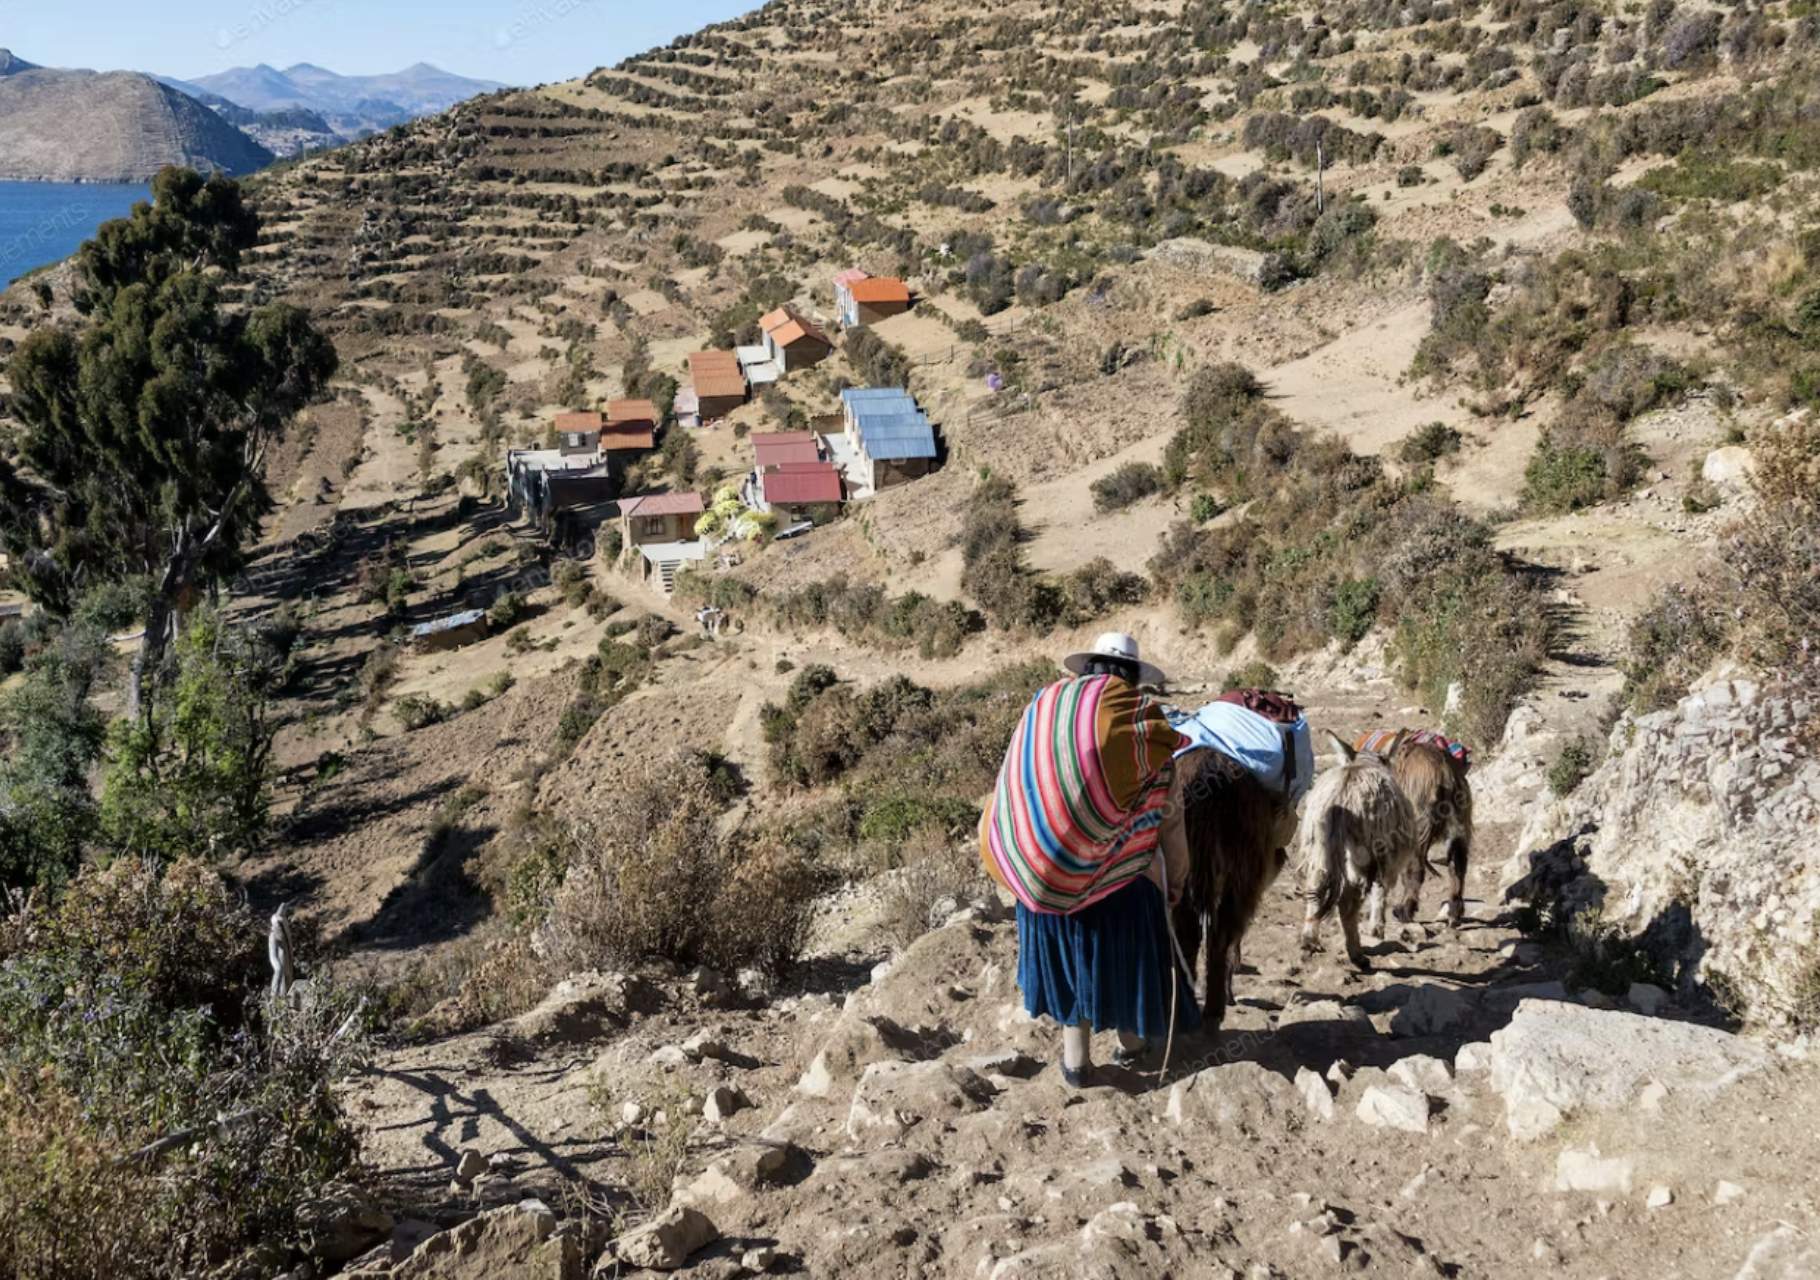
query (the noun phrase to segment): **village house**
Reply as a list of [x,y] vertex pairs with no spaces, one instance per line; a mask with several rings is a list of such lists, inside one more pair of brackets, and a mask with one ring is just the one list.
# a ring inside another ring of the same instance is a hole
[[769,359],[781,373],[812,367],[832,354],[833,344],[816,326],[789,307],[782,307],[764,315],[760,322],[764,345]]
[[620,503],[623,555],[635,558],[641,580],[654,583],[666,596],[674,590],[676,574],[686,565],[706,558],[706,545],[694,535],[695,526],[705,512],[704,501],[697,492],[642,495],[624,499]]
[[620,505],[623,545],[628,550],[651,544],[670,543],[693,540],[696,523],[705,512],[704,500],[697,492],[640,495],[622,499]]
[[842,391],[847,478],[852,487],[873,492],[930,474],[938,455],[933,426],[908,391],[894,388],[850,388]]
[[755,389],[773,384],[781,378],[783,370],[772,358],[770,350],[763,343],[737,346],[734,351],[740,369],[750,388]]
[[412,628],[410,635],[414,647],[423,652],[435,652],[451,650],[485,638],[488,633],[488,619],[484,610],[473,609],[420,624]]
[[911,303],[911,292],[904,280],[888,277],[873,277],[856,269],[849,269],[834,277],[836,308],[841,326],[847,328],[873,323],[908,310]]
[[754,468],[745,481],[740,497],[749,507],[761,512],[775,512],[786,525],[808,521],[820,524],[837,516],[846,495],[838,467],[826,458],[821,438],[811,431],[761,433],[750,437],[754,454]]
[[736,355],[730,351],[705,351],[692,354],[689,358],[692,386],[696,399],[697,413],[704,424],[724,417],[746,402],[748,390],[746,379],[740,368]]
[[758,510],[776,514],[782,528],[805,522],[820,525],[838,517],[845,494],[842,478],[837,468],[830,462],[787,463],[757,473],[756,506]]
[[654,449],[659,422],[656,406],[650,399],[617,399],[608,403],[601,435],[601,451],[610,457],[628,457]]
[[547,525],[559,514],[613,498],[618,488],[609,463],[603,460],[597,448],[573,455],[562,448],[506,451],[507,498],[510,511],[540,525]]

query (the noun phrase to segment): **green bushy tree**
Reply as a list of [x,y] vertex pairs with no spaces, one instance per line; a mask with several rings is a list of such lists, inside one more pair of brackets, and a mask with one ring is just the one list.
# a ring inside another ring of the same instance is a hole
[[80,589],[94,583],[136,578],[149,583],[144,632],[129,684],[128,717],[140,717],[148,673],[156,670],[187,605],[201,589],[239,570],[259,518],[271,505],[261,476],[267,450],[299,410],[320,393],[337,366],[333,348],[301,309],[276,303],[249,310],[227,304],[220,285],[257,240],[258,222],[233,181],[169,167],[153,183],[153,201],[136,206],[130,217],[106,224],[77,256],[79,325],[40,325],[21,344],[9,368],[14,414],[21,423],[19,465],[0,461],[0,542],[23,566],[19,578],[33,597],[54,613],[67,616]]

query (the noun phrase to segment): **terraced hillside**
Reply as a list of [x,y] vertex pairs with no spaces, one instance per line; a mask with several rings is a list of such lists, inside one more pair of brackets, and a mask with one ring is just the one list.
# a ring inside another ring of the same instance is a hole
[[[565,83],[487,96],[348,147],[269,170],[250,185],[265,231],[235,288],[308,306],[336,341],[342,371],[267,466],[277,509],[231,607],[298,630],[275,753],[279,833],[234,868],[258,908],[292,900],[325,944],[312,971],[370,983],[388,1021],[378,1071],[345,1087],[377,1198],[401,1223],[359,1274],[430,1275],[453,1238],[565,1276],[622,1230],[693,1205],[721,1225],[694,1271],[733,1276],[784,1261],[809,1274],[974,1275],[1651,1274],[1799,1276],[1812,1261],[1812,1156],[1756,1116],[1811,1117],[1820,882],[1800,858],[1746,874],[1763,827],[1816,812],[1811,722],[1813,400],[1820,396],[1818,20],[1799,5],[1492,3],[778,3]],[[1009,983],[1014,941],[979,878],[969,839],[1015,716],[1058,657],[1109,627],[1133,632],[1186,706],[1238,683],[1292,687],[1325,729],[1437,723],[1473,743],[1480,829],[1464,932],[1417,924],[1378,941],[1376,975],[1297,955],[1287,876],[1247,948],[1236,1036],[1190,1038],[1165,1092],[1125,1076],[1083,1102],[1058,1086]],[[907,385],[940,433],[939,466],[795,538],[723,542],[666,597],[616,560],[619,523],[540,531],[506,506],[505,450],[554,442],[554,415],[635,396],[669,407],[694,352],[756,342],[761,315],[787,304],[836,334],[833,277],[851,267],[908,281],[916,299],[706,428],[669,427],[627,488],[712,495],[750,470],[753,433],[829,424],[847,385]],[[1523,1054],[1590,1015],[1617,1046],[1670,1034],[1752,1065],[1710,1092],[1693,1068],[1639,1102],[1628,1076],[1554,1137],[1524,1133]],[[407,628],[471,607],[492,612],[491,635],[442,653],[407,644]],[[0,309],[0,341],[22,337],[41,304],[16,290]],[[1682,1139],[1708,1101],[1723,1118],[1702,1161]],[[1522,1006],[1552,1029],[1501,1040]],[[1728,1035],[1741,1028],[1784,1041],[1778,1056]],[[730,615],[718,637],[694,621],[703,603]],[[536,1191],[559,1215],[498,1208]],[[649,1257],[626,1245],[601,1275]]]

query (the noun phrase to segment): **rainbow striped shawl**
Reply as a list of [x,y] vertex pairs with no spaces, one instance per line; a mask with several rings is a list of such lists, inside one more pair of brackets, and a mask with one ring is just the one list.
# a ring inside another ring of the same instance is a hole
[[1185,742],[1164,717],[1162,705],[1114,676],[1067,678],[1036,693],[1012,739],[981,823],[981,856],[987,870],[1030,910],[1052,914],[1069,914],[1102,899],[1144,873],[1156,849],[1171,776],[1173,753]]

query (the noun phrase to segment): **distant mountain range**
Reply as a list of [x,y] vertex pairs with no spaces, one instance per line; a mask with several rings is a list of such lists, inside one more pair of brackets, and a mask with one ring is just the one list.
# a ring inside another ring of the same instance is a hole
[[195,99],[139,73],[53,70],[31,66],[0,49],[0,179],[87,182],[143,182],[168,163],[237,174],[251,172],[271,162],[274,153]]
[[423,63],[390,75],[344,76],[306,63],[280,71],[266,65],[235,69],[189,81],[125,71],[101,73],[40,67],[0,48],[0,179],[114,182],[145,182],[167,163],[242,175],[262,167],[278,156],[338,145],[450,107],[461,101],[505,86],[457,76]]
[[[330,145],[377,132],[422,116],[435,114],[469,98],[506,87],[496,82],[468,79],[422,62],[397,73],[367,76],[344,76],[306,62],[281,70],[265,65],[238,68],[188,81],[159,77],[167,84],[219,109],[222,100],[256,117],[235,122],[258,138],[264,129],[293,130],[301,127],[286,117],[298,111],[313,113],[330,135],[314,145]],[[282,118],[270,122],[257,118],[276,114]]]

